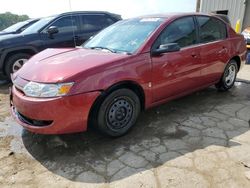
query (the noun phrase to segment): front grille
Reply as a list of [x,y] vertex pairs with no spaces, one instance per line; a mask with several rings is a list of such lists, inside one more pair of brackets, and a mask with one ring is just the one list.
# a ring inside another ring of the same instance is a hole
[[35,120],[27,117],[15,110],[15,112],[19,119],[20,120],[25,123],[32,126],[36,126],[41,127],[48,126],[54,122],[51,120],[47,121],[49,120]]

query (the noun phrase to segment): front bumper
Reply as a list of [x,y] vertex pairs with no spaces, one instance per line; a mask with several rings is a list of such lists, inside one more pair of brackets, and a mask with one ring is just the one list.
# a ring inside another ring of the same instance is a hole
[[13,86],[10,92],[11,109],[12,115],[18,123],[28,130],[32,132],[43,134],[60,134],[80,132],[87,130],[88,118],[91,107],[96,99],[100,92],[93,92],[82,94],[77,95],[46,99],[44,98],[41,99],[28,97],[21,92]]

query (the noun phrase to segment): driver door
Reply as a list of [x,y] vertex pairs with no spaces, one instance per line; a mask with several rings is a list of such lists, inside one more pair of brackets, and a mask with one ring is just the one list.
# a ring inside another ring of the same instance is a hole
[[[79,24],[79,20],[78,16],[74,16],[68,15],[70,16],[64,16],[60,18],[59,18],[48,26],[48,27],[41,32],[42,37],[44,42],[44,49],[49,48],[60,48],[75,47],[75,43],[76,44],[80,43],[77,41],[78,39],[77,37],[80,30]],[[47,29],[52,26],[53,26],[57,27],[59,32],[51,35],[51,36],[47,33]]]
[[197,30],[195,25],[194,18],[190,16],[178,19],[169,24],[162,32],[157,39],[153,45],[152,50],[159,48],[161,44],[162,45],[170,43],[177,43],[181,47],[180,51],[164,53],[160,55],[156,56],[152,56],[153,72],[153,101],[156,102],[172,97],[178,96],[191,91],[200,86],[199,80],[201,75],[200,74],[201,63],[200,52],[199,46],[197,46]]

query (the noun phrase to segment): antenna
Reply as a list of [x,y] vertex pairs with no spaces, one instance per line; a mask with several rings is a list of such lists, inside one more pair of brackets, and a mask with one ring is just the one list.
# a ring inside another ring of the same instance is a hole
[[[73,17],[72,13],[71,12],[71,17],[72,29],[73,38],[74,42],[74,46],[76,47],[77,46],[76,42],[76,38],[75,34],[73,21]],[[69,4],[70,10],[72,12],[71,0],[69,0]]]

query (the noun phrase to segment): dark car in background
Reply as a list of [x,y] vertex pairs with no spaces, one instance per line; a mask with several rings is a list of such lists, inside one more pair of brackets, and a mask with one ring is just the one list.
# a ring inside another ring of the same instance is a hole
[[12,34],[16,34],[20,33],[30,26],[40,20],[38,19],[30,19],[28,20],[16,23],[1,31],[0,32],[0,36],[3,35]]
[[63,48],[74,47],[80,45],[101,30],[114,23],[121,20],[121,16],[113,13],[98,11],[83,11],[79,12],[70,12],[44,18],[41,19],[37,22],[19,34],[16,34],[0,36],[0,72],[10,78],[10,75],[20,69],[25,62],[32,56],[37,53],[45,49],[50,48]]

